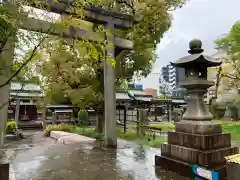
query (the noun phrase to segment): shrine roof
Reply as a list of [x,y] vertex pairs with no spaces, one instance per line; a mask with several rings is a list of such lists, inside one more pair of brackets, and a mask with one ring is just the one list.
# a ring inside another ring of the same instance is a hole
[[10,96],[15,97],[26,97],[24,98],[28,97],[30,98],[33,97],[43,97],[43,94],[34,92],[33,93],[21,92],[12,92],[11,91]]
[[117,90],[116,93],[116,100],[132,100],[131,97],[129,97],[128,93],[126,91],[122,90]]
[[194,54],[183,57],[179,59],[175,62],[171,62],[172,65],[176,67],[184,67],[188,64],[193,63],[204,63],[208,66],[207,67],[217,66],[221,65],[222,62],[218,59],[216,59],[210,56],[204,55],[200,53],[196,53],[198,54]]
[[135,99],[135,100],[148,102],[152,101],[153,97],[152,95],[145,94],[142,90],[136,89],[132,89],[128,90],[128,92],[129,96]]
[[62,108],[65,109],[63,108],[67,109],[72,108],[72,105],[63,105],[59,104],[61,105],[47,105],[44,107],[49,108],[60,108],[60,109]]
[[183,99],[172,99],[172,103],[174,103],[185,104],[187,102]]
[[25,91],[36,92],[36,91],[40,93],[41,93],[42,90],[41,89],[40,85],[38,85],[34,83],[28,82],[23,82],[18,81],[14,82],[11,82],[10,90],[13,91]]
[[70,113],[74,111],[71,109],[59,109],[54,111],[56,113]]

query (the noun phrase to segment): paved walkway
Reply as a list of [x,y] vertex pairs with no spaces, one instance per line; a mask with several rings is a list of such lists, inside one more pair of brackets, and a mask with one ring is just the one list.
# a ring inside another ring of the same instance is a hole
[[185,178],[181,177],[176,174],[159,169],[155,169],[154,164],[154,155],[160,151],[158,149],[148,148],[143,148],[135,144],[120,140],[118,141],[119,147],[117,150],[104,150],[97,148],[95,143],[91,142],[65,145],[57,142],[55,140],[48,138],[42,138],[42,132],[28,132],[26,134],[27,138],[19,142],[9,144],[6,148],[6,153],[11,162],[11,180],[28,180],[32,178],[32,180],[171,180],[188,180]]

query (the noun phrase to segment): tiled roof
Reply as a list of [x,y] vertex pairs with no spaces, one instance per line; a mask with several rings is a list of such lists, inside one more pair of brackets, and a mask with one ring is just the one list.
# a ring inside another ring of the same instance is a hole
[[225,158],[227,161],[228,162],[233,163],[240,164],[240,154],[235,154],[237,155],[233,155],[225,157]]
[[116,92],[116,99],[119,100],[131,100],[131,99],[128,95],[127,93],[123,92]]
[[139,90],[128,90],[128,91],[132,96],[139,95],[144,95],[142,96],[146,95],[143,91]]
[[16,97],[43,97],[43,94],[39,93],[32,93],[18,92],[11,92],[10,95]]
[[140,96],[135,97],[136,100],[143,101],[148,101],[148,102],[152,101],[152,98],[150,97]]
[[141,90],[133,89],[129,89],[131,90],[128,90],[129,95],[136,100],[148,102],[152,100],[153,99],[152,95],[149,95],[145,93]]
[[41,87],[39,85],[31,83],[24,83],[12,82],[11,85],[11,90],[14,91],[37,91],[41,92]]

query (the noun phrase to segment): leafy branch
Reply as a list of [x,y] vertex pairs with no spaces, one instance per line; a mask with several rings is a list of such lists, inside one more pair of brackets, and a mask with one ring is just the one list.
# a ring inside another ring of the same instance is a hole
[[126,0],[117,0],[118,5],[119,4],[123,4],[130,8],[132,10],[132,14],[135,15],[136,13],[136,9],[135,11],[133,0],[129,1],[129,2]]
[[48,37],[46,36],[42,38],[37,45],[35,45],[31,54],[28,58],[19,68],[16,72],[11,75],[11,77],[2,84],[0,85],[0,89],[1,88],[9,84],[13,79],[13,78],[17,76],[21,71],[33,58],[36,54],[37,52],[37,50],[45,39]]

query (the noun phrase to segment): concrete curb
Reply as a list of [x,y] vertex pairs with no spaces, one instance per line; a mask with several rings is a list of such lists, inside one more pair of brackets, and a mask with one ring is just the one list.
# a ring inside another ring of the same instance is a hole
[[54,139],[58,142],[62,144],[69,144],[83,142],[91,141],[95,141],[96,139],[91,138],[84,136],[79,135],[77,134],[71,133],[60,131],[53,131],[50,133],[50,137]]

